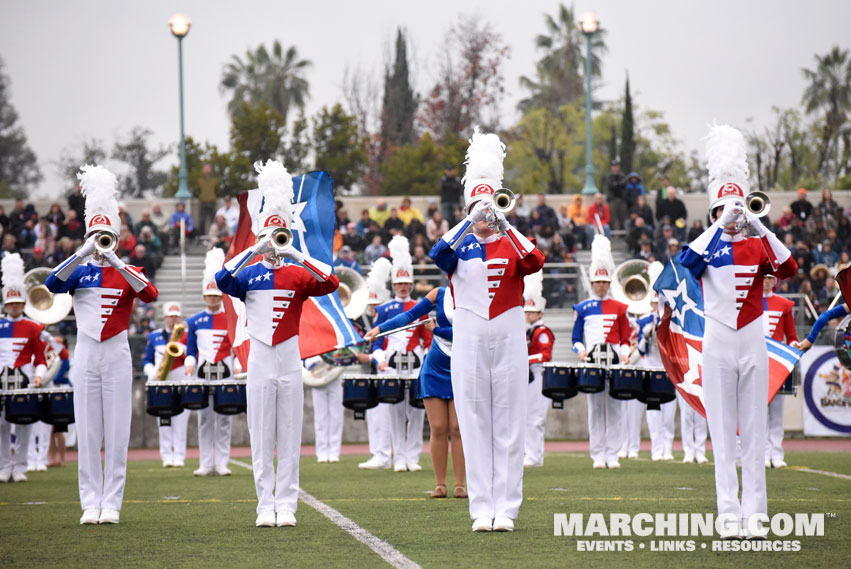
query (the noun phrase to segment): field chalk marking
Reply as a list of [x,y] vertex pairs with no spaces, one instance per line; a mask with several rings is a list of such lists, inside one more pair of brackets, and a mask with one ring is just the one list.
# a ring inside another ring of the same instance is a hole
[[[404,555],[389,543],[372,534],[338,511],[300,489],[300,500],[319,512],[353,537],[371,549],[392,566],[398,569],[422,569],[418,564]],[[252,464],[232,459],[230,463],[253,471]]]
[[818,474],[831,477],[847,480],[851,480],[851,475],[848,475],[826,471],[819,470],[793,466],[794,467],[788,467],[792,470],[803,472]]

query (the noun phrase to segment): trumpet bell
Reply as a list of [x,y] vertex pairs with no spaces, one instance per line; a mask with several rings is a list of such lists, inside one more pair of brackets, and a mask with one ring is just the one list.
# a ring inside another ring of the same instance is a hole
[[771,206],[769,197],[765,192],[755,191],[748,194],[745,199],[746,208],[748,209],[749,213],[755,216],[760,217],[768,215]]
[[337,292],[347,318],[351,319],[355,319],[361,316],[366,309],[369,297],[369,293],[366,287],[365,280],[358,272],[350,268],[340,266],[334,268],[334,272],[341,282]]
[[292,231],[287,228],[280,228],[274,230],[271,235],[272,246],[277,250],[281,250],[289,248],[292,244],[293,240],[293,236]]
[[49,268],[36,268],[24,274],[24,281],[27,291],[24,313],[29,318],[45,325],[50,325],[61,321],[70,313],[73,306],[72,296],[68,294],[52,294],[44,284],[51,271]]
[[502,188],[495,191],[493,195],[493,199],[494,209],[499,212],[505,214],[512,210],[514,208],[516,201],[516,194],[507,188]]
[[99,231],[95,240],[95,248],[98,252],[103,253],[110,251],[114,248],[116,241],[115,235],[107,231]]

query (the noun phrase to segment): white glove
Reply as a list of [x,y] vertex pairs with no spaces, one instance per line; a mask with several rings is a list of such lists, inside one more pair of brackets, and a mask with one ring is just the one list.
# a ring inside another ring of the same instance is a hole
[[108,251],[103,254],[104,259],[112,266],[117,269],[120,270],[126,267],[126,264],[118,257],[114,251]]
[[470,220],[474,223],[477,223],[486,219],[487,214],[491,211],[492,200],[488,198],[481,198],[475,205],[469,216]]
[[294,247],[287,247],[282,253],[283,256],[288,258],[299,263],[303,263],[305,256],[303,253]]
[[271,243],[271,235],[267,234],[266,236],[261,239],[258,243],[254,245],[253,249],[254,253],[260,255],[264,254],[273,250],[273,247]]
[[744,210],[744,203],[739,200],[735,200],[726,204],[719,219],[720,224],[725,227],[730,224],[738,221]]
[[747,214],[746,216],[747,224],[751,232],[755,235],[761,237],[768,233],[768,229],[764,226],[757,216]]
[[93,254],[96,250],[95,245],[96,235],[94,234],[89,237],[77,251],[76,253],[78,257],[83,258]]

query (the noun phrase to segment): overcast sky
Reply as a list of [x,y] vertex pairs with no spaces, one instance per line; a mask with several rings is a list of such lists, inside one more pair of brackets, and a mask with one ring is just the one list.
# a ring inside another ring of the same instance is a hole
[[[185,122],[187,134],[227,149],[229,124],[225,99],[217,89],[223,65],[233,55],[277,39],[297,46],[301,55],[314,63],[308,74],[312,94],[307,113],[341,100],[341,82],[346,66],[380,70],[398,25],[409,31],[417,90],[425,93],[433,82],[436,54],[446,30],[463,14],[475,14],[491,22],[512,50],[504,70],[507,94],[503,104],[503,127],[516,121],[515,103],[525,95],[517,79],[534,71],[534,36],[543,31],[543,13],[556,14],[558,1],[504,1],[430,0],[418,2],[373,0],[292,2],[280,1],[83,1],[5,0],[0,11],[0,54],[12,83],[12,101],[46,178],[39,193],[58,194],[67,183],[57,175],[55,163],[63,150],[94,136],[109,145],[138,124],[153,130],[156,143],[173,144],[179,139],[177,42],[168,31],[168,20],[177,11],[189,15],[193,27],[184,41]],[[588,0],[574,5],[578,14],[593,9],[608,32],[608,53],[603,62],[602,99],[619,98],[628,70],[636,104],[663,111],[684,149],[700,148],[707,122],[717,119],[745,129],[748,116],[761,126],[771,121],[771,106],[799,106],[804,84],[800,68],[814,66],[814,54],[825,54],[834,44],[848,49],[848,25],[851,20],[851,3],[847,0],[704,1],[680,0]]]

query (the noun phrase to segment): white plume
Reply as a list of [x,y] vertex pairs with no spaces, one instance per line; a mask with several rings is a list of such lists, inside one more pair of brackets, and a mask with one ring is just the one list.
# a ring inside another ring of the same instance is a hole
[[19,253],[11,253],[4,256],[0,265],[0,270],[2,270],[2,282],[3,288],[14,287],[23,290],[24,286],[24,262]]
[[215,247],[206,253],[204,270],[203,275],[203,280],[207,282],[211,281],[215,282],[215,275],[223,267],[225,256],[224,252],[221,248]]
[[85,218],[89,219],[97,215],[104,215],[117,220],[118,216],[117,193],[117,181],[116,176],[101,165],[82,165],[77,176],[81,186],[81,192],[85,199]]
[[409,249],[409,242],[407,238],[400,235],[396,235],[389,241],[388,248],[393,266],[412,265],[412,260]]
[[390,261],[385,257],[381,257],[372,264],[371,268],[366,280],[366,285],[368,289],[374,293],[379,294],[387,290],[387,283],[390,277],[392,267]]
[[608,238],[601,234],[597,234],[594,238],[591,248],[590,279],[593,281],[598,269],[605,268],[609,278],[613,278],[615,269],[614,260],[611,251],[611,244]]
[[503,161],[505,157],[505,144],[501,142],[498,136],[492,133],[483,133],[477,125],[470,139],[465,161],[466,169],[462,183],[483,178],[496,180],[502,183],[503,177]]
[[543,296],[543,270],[538,271],[524,277],[524,297],[529,298],[538,298]]
[[711,180],[722,180],[731,179],[747,181],[749,174],[749,170],[747,162],[746,145],[744,137],[740,131],[728,125],[722,125],[712,124],[706,140],[707,169]]
[[294,193],[292,177],[280,162],[269,159],[264,166],[261,160],[254,163],[254,167],[258,174],[258,186],[264,199],[263,212],[274,211],[285,216],[288,222],[291,217],[291,204]]

